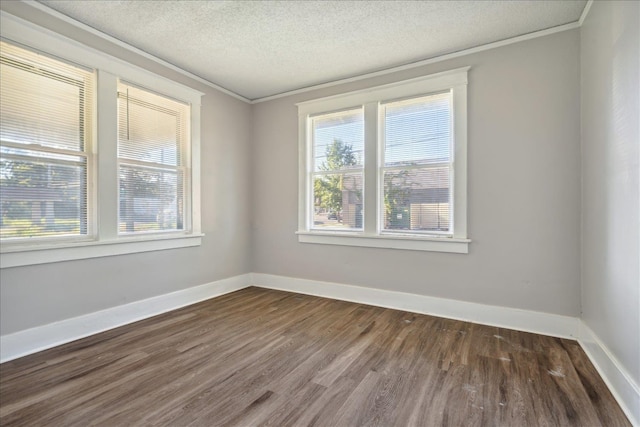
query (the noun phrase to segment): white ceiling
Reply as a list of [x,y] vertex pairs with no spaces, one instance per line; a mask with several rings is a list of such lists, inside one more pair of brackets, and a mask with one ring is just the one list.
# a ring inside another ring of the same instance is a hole
[[40,1],[51,8],[244,97],[253,100],[302,88],[399,66],[577,21],[586,5],[587,0],[445,1],[184,1],[47,0]]

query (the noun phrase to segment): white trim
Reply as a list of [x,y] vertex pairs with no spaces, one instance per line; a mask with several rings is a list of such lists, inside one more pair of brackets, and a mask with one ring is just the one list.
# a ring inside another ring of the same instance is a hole
[[335,299],[418,313],[529,332],[577,340],[579,329],[579,319],[575,317],[497,306],[427,296],[372,288],[257,273],[252,273],[251,282],[254,286],[318,296]]
[[190,143],[188,146],[189,154],[188,158],[190,170],[187,191],[189,191],[189,214],[185,217],[190,223],[191,234],[198,235],[202,233],[201,220],[201,199],[202,195],[201,184],[201,107],[199,103],[197,106],[192,105],[190,111],[190,124],[189,128],[190,136]]
[[468,247],[471,240],[467,239],[426,237],[416,236],[407,236],[387,234],[375,235],[364,235],[360,233],[337,232],[297,231],[299,243],[308,243],[364,247],[411,250],[444,252],[468,254]]
[[577,22],[570,23],[502,40],[447,54],[434,57],[412,63],[363,74],[351,77],[302,88],[251,100],[250,104],[256,104],[294,95],[362,80],[385,75],[416,68],[488,50],[561,32],[579,28],[580,24]]
[[[100,239],[108,240],[117,239],[119,224],[118,212],[119,206],[119,185],[113,185],[119,181],[119,170],[113,164],[117,161],[118,149],[118,143],[100,144],[101,141],[118,141],[118,136],[117,93],[117,87],[118,81],[117,76],[104,70],[97,70],[97,93],[96,114],[97,118],[94,130],[97,134],[95,141],[94,152],[95,164],[98,169],[93,171],[97,179],[93,183],[93,206],[97,208],[97,218],[93,218],[97,221],[95,230]],[[107,200],[111,203],[100,203],[101,200]],[[103,183],[108,183],[112,185],[99,185]]]
[[[383,121],[380,119],[378,102],[371,102],[363,104],[364,112],[364,141],[376,141],[376,144],[364,144],[364,160],[363,183],[372,183],[369,185],[364,185],[363,192],[363,205],[364,213],[363,230],[375,231],[378,235],[380,231],[379,224],[379,218],[383,218],[380,200],[382,193],[383,182],[381,178],[380,168],[381,164],[379,160],[382,154],[380,138],[384,134],[382,128]],[[366,165],[376,165],[376,168],[367,168]]]
[[591,329],[581,320],[579,339],[577,340],[600,375],[633,426],[640,426],[640,386],[634,382],[631,376],[624,367]]
[[250,280],[250,274],[244,274],[194,287],[134,302],[41,326],[6,335],[0,336],[0,364],[5,362],[121,326],[154,316],[248,287]]
[[33,245],[28,247],[4,249],[0,256],[0,269],[23,266],[102,257],[189,247],[200,246],[203,234],[175,234],[157,235],[122,237],[116,239],[96,241],[92,240],[80,242],[70,242],[63,244],[37,246]]
[[[467,225],[467,213],[468,209],[467,198],[468,165],[467,161],[468,139],[468,103],[467,86],[466,83],[453,86],[453,128],[454,142],[453,169],[452,190],[454,200],[452,201],[453,213],[452,224],[453,226],[454,238],[464,238],[468,237]],[[463,116],[463,120],[459,119]]]
[[23,0],[23,2],[39,10],[65,22],[77,28],[81,29],[99,37],[120,47],[144,57],[174,71],[239,100],[248,103],[252,102],[249,99],[227,89],[190,72],[123,41],[107,34],[79,21],[76,20],[45,5],[34,0]]
[[594,0],[588,0],[579,19],[578,24],[580,26],[582,26],[593,4]]

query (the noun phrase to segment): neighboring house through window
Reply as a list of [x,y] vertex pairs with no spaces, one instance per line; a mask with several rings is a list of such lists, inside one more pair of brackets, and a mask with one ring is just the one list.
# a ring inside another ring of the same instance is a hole
[[2,15],[3,38],[0,44],[1,71],[0,124],[0,218],[1,266],[5,267],[200,245],[199,178],[200,92],[148,72],[8,15]]
[[466,104],[467,67],[420,78],[298,104],[300,133],[299,238],[300,242],[467,253],[468,249],[466,222]]

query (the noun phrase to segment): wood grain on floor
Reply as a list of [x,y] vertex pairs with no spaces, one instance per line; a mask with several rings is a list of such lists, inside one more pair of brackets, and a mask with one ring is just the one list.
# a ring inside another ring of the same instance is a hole
[[0,365],[0,425],[113,426],[129,425],[214,426],[300,425],[305,426],[629,426],[628,421],[579,345],[574,341],[388,309],[285,292],[250,288],[99,334]]

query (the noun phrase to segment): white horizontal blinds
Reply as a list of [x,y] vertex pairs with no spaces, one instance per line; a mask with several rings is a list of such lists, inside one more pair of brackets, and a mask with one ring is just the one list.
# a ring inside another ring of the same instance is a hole
[[90,234],[88,216],[88,155],[93,129],[94,88],[95,80],[93,72],[5,42],[0,40],[0,201],[1,208],[0,239],[19,239],[85,235]]
[[452,95],[450,91],[417,98],[381,104],[384,145],[382,176],[382,230],[390,232],[437,234],[452,235],[452,180],[453,166]]
[[187,149],[190,107],[183,103],[121,82],[118,86],[118,130],[119,190],[119,233],[127,233],[184,230],[188,227],[184,220],[188,202],[185,178],[188,172]]
[[312,215],[311,228],[317,229],[350,230],[361,230],[363,226],[363,178],[364,156],[364,112],[362,108],[316,116],[311,118],[312,138],[312,163],[311,174],[312,194],[310,211]]

